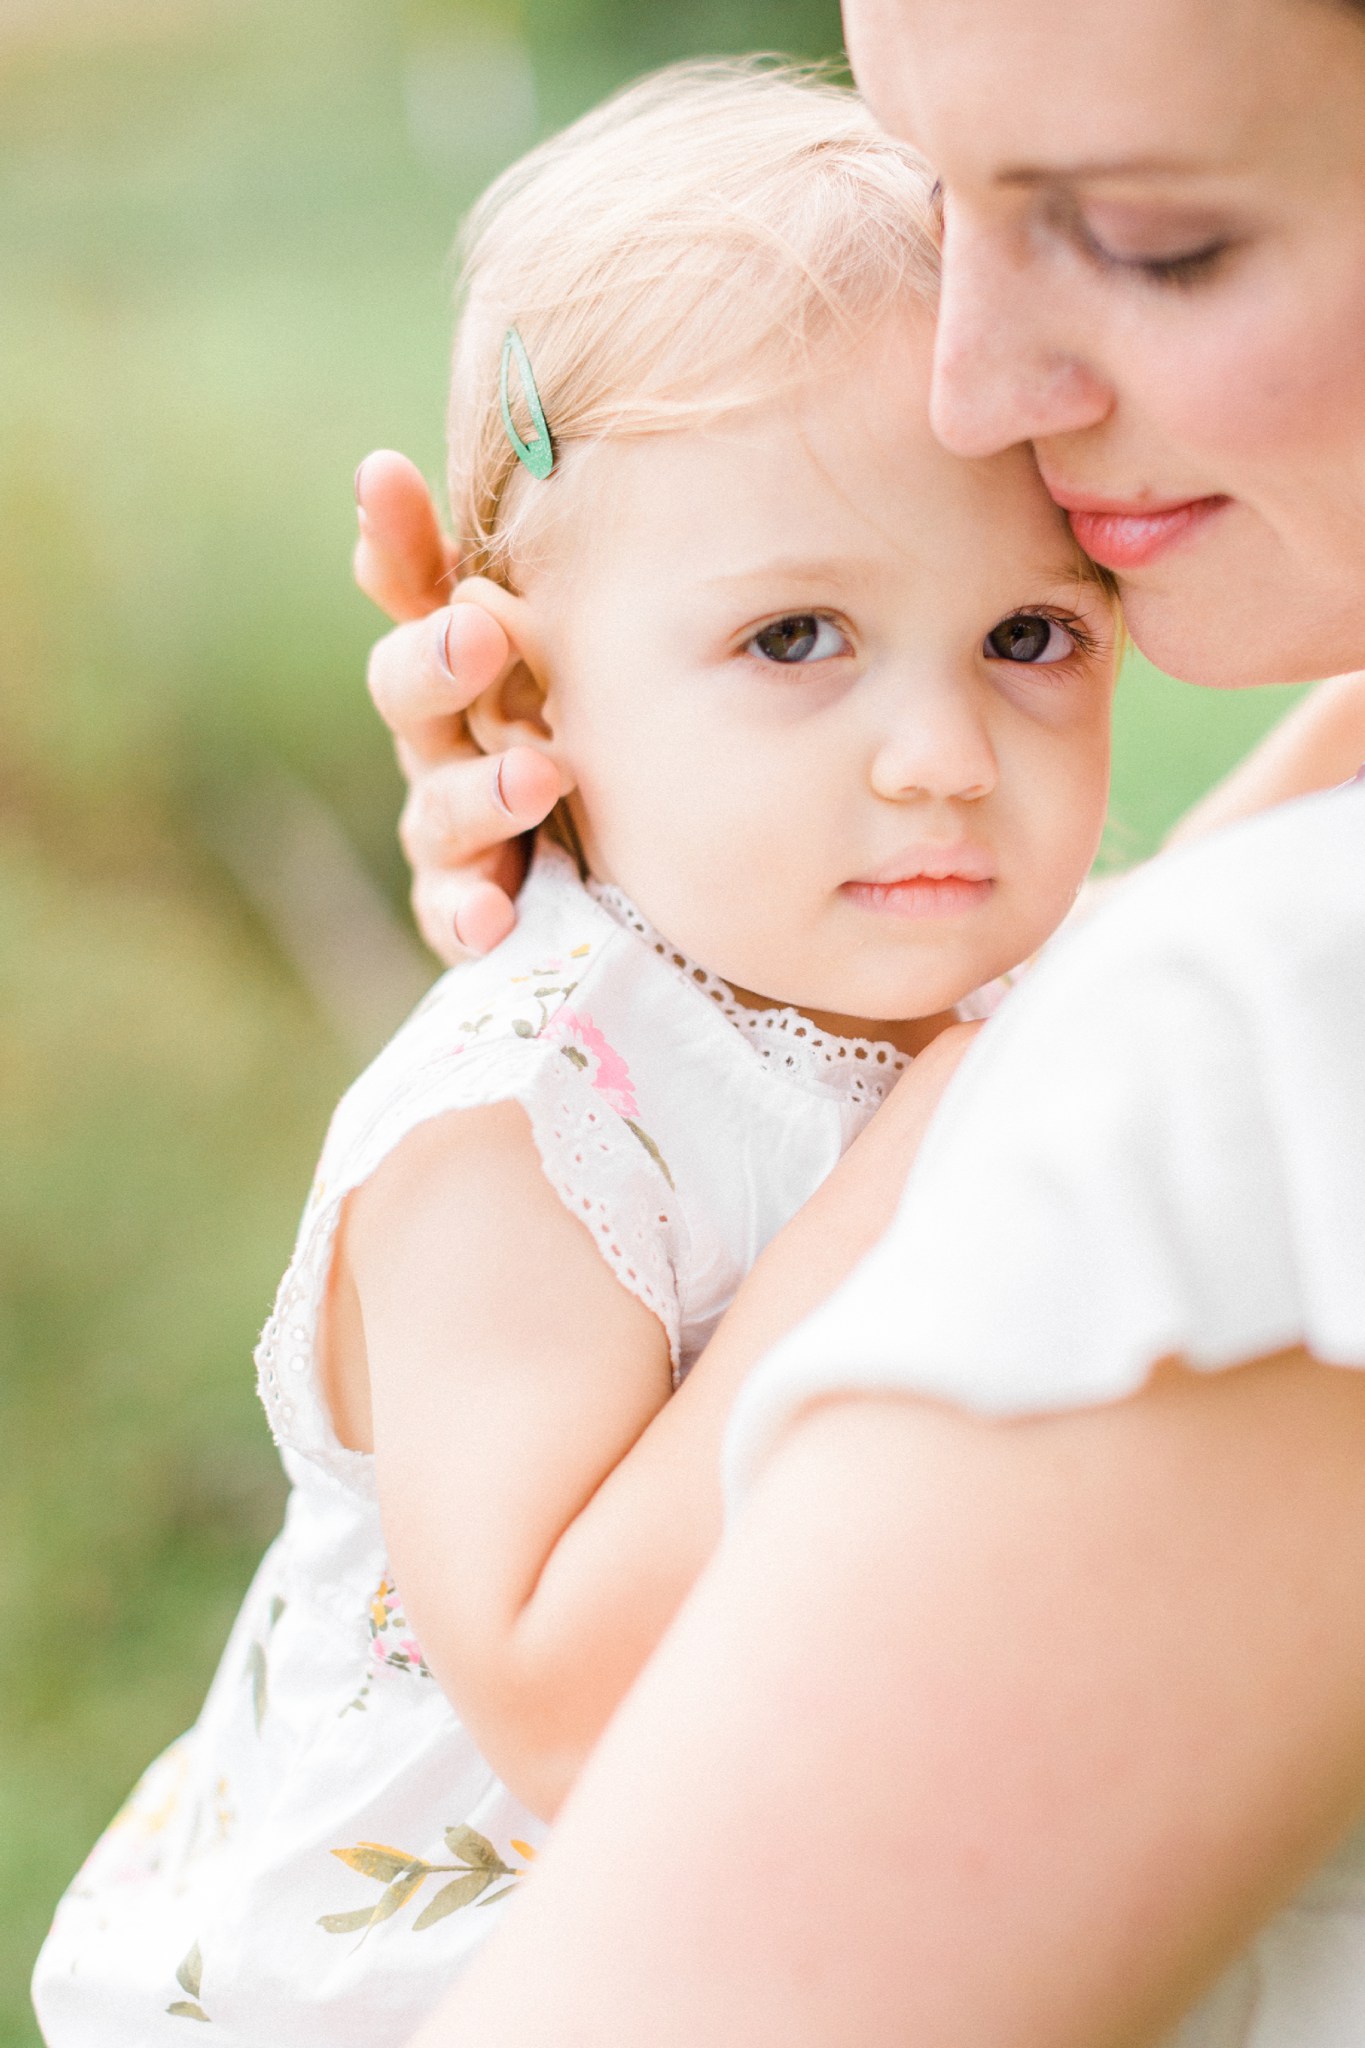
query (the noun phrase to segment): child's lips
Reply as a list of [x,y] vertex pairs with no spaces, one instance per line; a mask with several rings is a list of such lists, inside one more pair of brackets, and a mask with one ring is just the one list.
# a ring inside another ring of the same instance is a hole
[[978,908],[990,897],[994,888],[993,878],[974,879],[958,875],[935,877],[920,875],[893,882],[852,881],[843,885],[840,893],[860,908],[909,919],[957,916]]
[[903,854],[871,873],[843,884],[840,893],[858,906],[874,912],[908,918],[951,917],[979,908],[992,894],[995,884],[995,862],[984,849],[969,844],[951,848],[925,848]]

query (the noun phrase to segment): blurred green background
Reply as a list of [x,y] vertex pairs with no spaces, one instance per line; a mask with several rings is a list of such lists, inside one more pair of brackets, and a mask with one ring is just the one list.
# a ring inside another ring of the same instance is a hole
[[[26,1975],[57,1894],[142,1765],[192,1717],[237,1600],[280,1511],[281,1487],[249,1366],[333,1098],[431,972],[406,927],[391,754],[362,693],[363,656],[378,621],[348,583],[352,468],[371,445],[400,445],[438,477],[453,233],[461,208],[503,161],[630,74],[675,56],[767,46],[815,56],[838,49],[836,8],[822,0],[329,0],[0,0],[0,1448],[0,2043],[33,2043]],[[1201,696],[1133,667],[1122,692],[1113,850],[1135,858],[1281,708],[1287,693]]]

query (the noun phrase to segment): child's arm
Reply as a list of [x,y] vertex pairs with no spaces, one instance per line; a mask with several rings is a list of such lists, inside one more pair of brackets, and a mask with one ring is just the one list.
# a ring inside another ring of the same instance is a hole
[[553,1548],[669,1396],[668,1345],[659,1321],[622,1286],[544,1176],[525,1113],[510,1103],[443,1116],[414,1131],[349,1202],[333,1299],[353,1281],[363,1330],[380,1507],[395,1576],[426,1659],[494,1766],[536,1810],[545,1807],[559,1748],[576,1744],[582,1676],[622,1691],[614,1672],[630,1648],[631,1601],[622,1595],[640,1561],[626,1554],[612,1560],[595,1609],[577,1614],[568,1642],[537,1590]]
[[1276,725],[1257,747],[1177,823],[1166,844],[1177,844],[1290,799],[1348,781],[1365,763],[1365,670],[1337,677],[1319,685]]
[[922,1055],[829,1180],[761,1259],[681,1391],[670,1401],[667,1347],[658,1321],[615,1280],[588,1235],[545,1181],[524,1114],[514,1105],[457,1114],[418,1130],[352,1200],[339,1256],[340,1292],[355,1284],[368,1356],[380,1501],[395,1574],[428,1661],[496,1769],[534,1810],[550,1815],[713,1549],[722,1525],[718,1452],[735,1388],[757,1358],[840,1281],[889,1220],[921,1132],[975,1027],[954,1027]]

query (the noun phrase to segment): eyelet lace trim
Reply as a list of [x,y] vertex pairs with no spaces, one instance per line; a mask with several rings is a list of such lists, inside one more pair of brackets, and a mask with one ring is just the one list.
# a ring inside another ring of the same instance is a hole
[[881,1103],[911,1059],[889,1042],[842,1037],[821,1030],[797,1009],[786,1007],[756,1009],[740,1003],[729,985],[677,949],[647,920],[621,889],[588,881],[587,890],[606,913],[640,939],[683,980],[702,993],[741,1034],[771,1071],[820,1087],[833,1089],[855,1102]]
[[424,1069],[397,1095],[385,1093],[360,1132],[350,1133],[338,1150],[324,1149],[322,1176],[305,1212],[296,1249],[256,1351],[259,1393],[275,1438],[367,1497],[374,1494],[373,1459],[338,1442],[327,1411],[315,1346],[342,1203],[419,1124],[453,1109],[515,1099],[526,1109],[546,1177],[567,1208],[587,1225],[615,1276],[658,1318],[668,1338],[675,1384],[681,1375],[678,1273],[683,1225],[675,1198],[652,1162],[591,1087],[557,1059],[524,1055],[521,1040],[490,1043],[488,1060],[464,1061],[442,1073]]

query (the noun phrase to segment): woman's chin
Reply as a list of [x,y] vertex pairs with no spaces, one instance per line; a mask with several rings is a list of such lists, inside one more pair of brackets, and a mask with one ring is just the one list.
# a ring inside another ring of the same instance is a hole
[[1225,689],[1305,683],[1365,664],[1365,573],[1362,577],[1360,606],[1330,623],[1320,615],[1306,620],[1302,607],[1292,600],[1276,603],[1273,584],[1250,593],[1204,568],[1197,577],[1175,577],[1120,583],[1126,627],[1137,648],[1157,669],[1178,680],[1206,688]]

